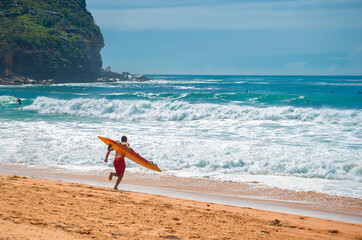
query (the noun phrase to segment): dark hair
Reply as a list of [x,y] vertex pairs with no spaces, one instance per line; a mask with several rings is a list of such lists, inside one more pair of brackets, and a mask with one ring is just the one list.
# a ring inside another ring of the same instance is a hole
[[127,137],[126,136],[122,136],[121,141],[123,142],[127,142]]

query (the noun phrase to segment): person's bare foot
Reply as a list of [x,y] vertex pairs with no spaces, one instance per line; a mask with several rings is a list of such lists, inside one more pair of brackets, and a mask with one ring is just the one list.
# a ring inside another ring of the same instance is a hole
[[114,190],[118,190],[118,188],[116,187],[114,187]]
[[112,171],[109,175],[109,179],[111,182],[113,175]]

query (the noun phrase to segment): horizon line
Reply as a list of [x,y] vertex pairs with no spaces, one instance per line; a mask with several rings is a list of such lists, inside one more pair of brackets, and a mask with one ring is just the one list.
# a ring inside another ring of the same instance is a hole
[[[162,73],[141,73],[144,75],[193,75],[198,76],[202,75],[207,76],[316,76],[321,77],[325,76],[327,77],[331,76],[342,77],[362,77],[362,74],[358,75],[348,74],[344,75],[340,75],[316,74],[200,74],[185,74],[187,73],[180,74]],[[134,73],[137,74],[142,74],[140,73]]]

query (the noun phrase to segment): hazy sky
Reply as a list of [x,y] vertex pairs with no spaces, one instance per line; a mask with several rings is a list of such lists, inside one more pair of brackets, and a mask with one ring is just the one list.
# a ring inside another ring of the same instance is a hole
[[265,74],[330,75],[362,75],[362,0],[248,0],[242,1],[228,0],[87,0],[87,8],[91,12],[105,39],[105,46],[102,51],[103,67],[111,66],[113,71],[152,74],[234,74],[247,75],[252,74],[261,75]]

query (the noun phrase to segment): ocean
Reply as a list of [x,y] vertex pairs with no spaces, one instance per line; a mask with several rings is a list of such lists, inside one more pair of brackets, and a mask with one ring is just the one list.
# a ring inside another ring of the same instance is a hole
[[[234,76],[190,75],[148,75],[153,80],[142,82],[125,81],[110,83],[101,83],[11,86],[0,86],[0,162],[21,164],[38,168],[55,168],[61,171],[86,172],[102,172],[113,169],[112,163],[103,163],[108,147],[96,137],[102,136],[118,140],[125,134],[131,146],[142,156],[155,163],[163,170],[162,174],[193,178],[205,178],[223,181],[252,182],[267,187],[275,187],[299,191],[313,191],[343,196],[362,198],[362,93],[362,76]],[[145,173],[151,171],[127,160],[127,171]],[[17,109],[16,100],[19,96],[23,103],[22,109]]]

